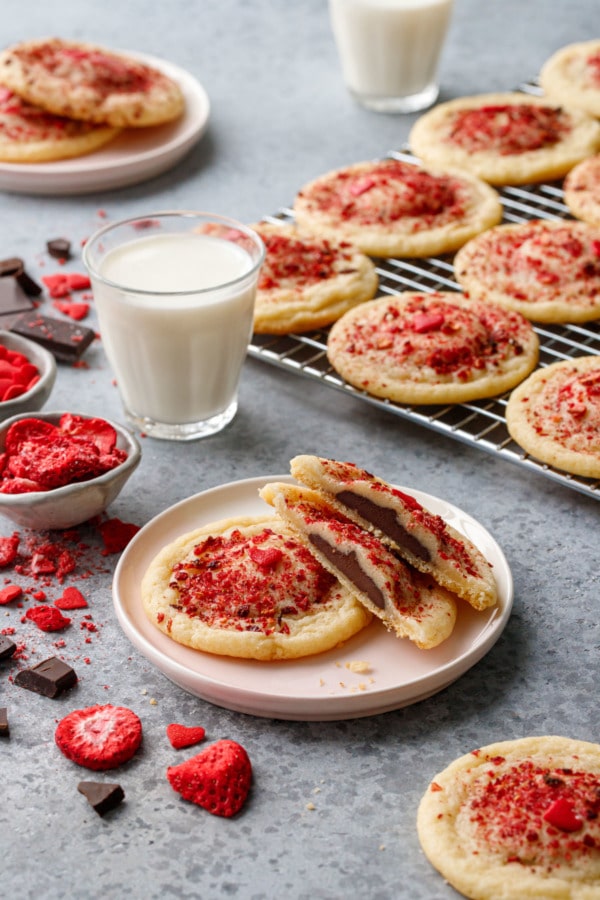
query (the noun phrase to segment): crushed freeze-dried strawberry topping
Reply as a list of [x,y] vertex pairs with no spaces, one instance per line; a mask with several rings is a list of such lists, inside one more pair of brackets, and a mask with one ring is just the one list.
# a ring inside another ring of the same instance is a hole
[[567,113],[559,108],[522,103],[487,105],[478,108],[457,111],[453,116],[446,140],[451,143],[470,153],[477,152],[495,151],[503,155],[514,155],[542,149],[554,145],[566,136],[571,129],[571,120]]
[[416,166],[393,159],[386,159],[369,166],[368,176],[351,167],[314,182],[309,192],[301,192],[312,207],[326,214],[363,225],[378,225],[397,222],[403,219],[410,219],[414,231],[442,225],[464,215],[468,201],[469,191],[465,182],[454,176],[432,174]]
[[583,454],[600,455],[600,357],[597,368],[581,370],[574,365],[564,367],[545,382],[535,403],[527,408],[527,416],[531,425],[540,436],[552,438],[566,448]]
[[300,239],[284,234],[275,234],[257,229],[265,245],[266,251],[265,260],[261,269],[258,286],[260,290],[288,288],[295,291],[328,278],[335,272],[348,272],[353,253],[343,247],[334,247],[329,241],[316,238],[312,239]]
[[594,52],[588,56],[586,63],[590,79],[594,88],[600,89],[600,52]]
[[567,861],[572,863],[578,856],[600,858],[600,779],[597,774],[569,768],[544,768],[529,760],[505,768],[501,761],[492,764],[476,783],[474,792],[461,814],[467,816],[478,844],[509,861],[527,866],[534,865],[551,868]]
[[176,608],[212,626],[268,633],[288,630],[282,616],[299,616],[326,602],[336,580],[320,566],[303,546],[293,539],[279,535],[267,527],[251,537],[236,528],[227,536],[210,536],[196,546],[192,557],[174,566],[170,585],[177,594]]
[[83,135],[98,128],[95,124],[78,121],[49,113],[38,107],[27,102],[19,97],[7,88],[0,87],[0,139],[7,141],[23,143],[36,141],[57,140]]

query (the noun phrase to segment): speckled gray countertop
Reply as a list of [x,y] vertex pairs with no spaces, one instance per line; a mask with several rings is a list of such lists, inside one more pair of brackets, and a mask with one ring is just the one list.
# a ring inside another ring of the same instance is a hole
[[[142,463],[108,514],[142,526],[171,505],[205,489],[240,479],[285,472],[292,455],[302,452],[353,460],[389,480],[424,490],[463,508],[489,530],[504,551],[514,577],[515,605],[506,629],[491,651],[454,683],[426,701],[378,716],[334,722],[298,722],[255,717],[215,706],[177,688],[131,645],[112,612],[111,574],[118,556],[102,556],[94,532],[83,532],[90,578],[76,582],[89,599],[88,620],[76,613],[59,652],[78,669],[79,686],[55,701],[18,688],[9,680],[17,666],[0,662],[0,705],[9,707],[11,737],[1,741],[0,894],[17,898],[306,898],[326,900],[342,897],[425,900],[457,896],[422,857],[415,830],[416,807],[429,779],[455,757],[495,740],[549,732],[598,741],[597,691],[599,659],[598,501],[511,464],[251,358],[244,368],[238,417],[220,436],[180,446],[144,438]],[[358,109],[343,87],[324,0],[221,0],[217,3],[59,0],[52,4],[10,0],[3,14],[2,44],[49,33],[137,50],[169,60],[191,72],[205,87],[213,104],[209,127],[200,144],[172,171],[139,185],[97,195],[52,197],[0,193],[1,256],[22,255],[34,277],[56,270],[44,251],[46,239],[62,235],[72,239],[76,254],[68,268],[80,271],[79,244],[103,221],[170,208],[199,208],[252,221],[290,202],[300,184],[330,168],[379,155],[405,142],[413,118],[383,116]],[[561,45],[599,34],[598,0],[506,0],[502,3],[458,0],[441,67],[442,98],[511,88],[536,74],[543,61]],[[144,728],[143,749],[114,775],[126,791],[126,802],[105,819],[95,815],[75,786],[87,773],[66,760],[54,745],[55,722],[73,708],[108,702],[129,706],[140,715]],[[165,739],[165,726],[172,721],[205,726],[209,741],[227,736],[244,744],[254,764],[254,784],[249,802],[239,817],[225,821],[179,799],[165,779],[165,767],[181,759]],[[85,354],[86,368],[61,367],[48,409],[71,409],[121,420],[119,400],[99,341]],[[51,654],[59,636],[38,632],[13,605],[0,611],[0,628],[15,626],[33,663]],[[3,535],[14,530],[9,520],[0,519]]]

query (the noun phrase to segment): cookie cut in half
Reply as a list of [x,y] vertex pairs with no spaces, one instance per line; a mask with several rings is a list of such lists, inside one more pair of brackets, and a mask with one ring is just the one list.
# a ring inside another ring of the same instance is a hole
[[568,44],[557,51],[545,62],[540,71],[539,82],[544,91],[552,100],[580,108],[594,116],[600,117],[600,39]]
[[368,255],[384,257],[421,257],[452,252],[476,234],[502,221],[502,209],[498,195],[491,187],[469,173],[424,168],[416,164],[391,158],[363,162],[325,173],[301,188],[294,203],[296,221],[301,231],[338,241],[348,241]]
[[506,409],[506,422],[511,437],[526,451],[543,462],[576,475],[600,479],[600,356],[587,356],[556,362],[536,371],[511,394]]
[[164,548],[151,563],[143,578],[141,588],[144,609],[150,621],[175,641],[191,648],[219,655],[262,660],[297,658],[329,650],[356,634],[370,622],[371,616],[354,595],[318,563],[290,529],[275,515],[220,520],[182,536]]
[[479,748],[457,759],[433,778],[419,805],[417,823],[419,841],[428,860],[454,888],[472,900],[550,900],[598,900],[600,878],[600,745],[560,736],[539,736],[503,741]]
[[318,492],[286,483],[272,483],[264,486],[259,493],[264,500],[274,507],[285,523],[289,525],[315,558],[349,590],[359,598],[362,604],[400,638],[408,638],[423,650],[435,647],[449,637],[454,628],[457,612],[455,597],[431,578],[409,567],[373,534],[363,529],[342,514]]
[[575,107],[556,105],[553,98],[539,97],[517,92],[476,95],[454,99],[438,105],[420,117],[411,129],[409,140],[411,148],[427,165],[464,168],[493,185],[515,185],[561,178],[577,163],[600,149],[600,123],[589,114]]
[[466,601],[476,609],[481,610],[494,606],[498,599],[497,588],[491,565],[476,546],[439,516],[428,511],[416,499],[354,464],[307,455],[299,455],[291,460],[290,469],[294,478],[312,489],[323,492],[335,508],[361,526],[368,529],[394,549],[413,566]]

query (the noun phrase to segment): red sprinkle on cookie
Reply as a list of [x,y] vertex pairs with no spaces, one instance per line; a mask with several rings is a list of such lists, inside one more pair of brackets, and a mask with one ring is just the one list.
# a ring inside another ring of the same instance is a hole
[[172,723],[167,726],[166,730],[167,736],[172,746],[176,749],[182,749],[199,743],[205,738],[205,729],[202,727],[188,727],[180,724]]
[[235,741],[225,739],[217,742],[185,762],[167,769],[167,778],[175,791],[185,799],[202,807],[212,814],[224,817],[232,817],[243,807],[248,795],[252,778],[252,769],[250,760],[244,748]]
[[138,716],[128,708],[106,704],[74,710],[60,721],[55,732],[55,740],[58,747],[66,757],[81,766],[94,770],[105,770],[115,768],[131,759],[141,744],[142,736],[142,725]]

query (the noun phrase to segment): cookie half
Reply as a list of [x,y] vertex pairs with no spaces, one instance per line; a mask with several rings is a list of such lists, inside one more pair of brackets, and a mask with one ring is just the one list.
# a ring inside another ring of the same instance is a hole
[[295,198],[294,211],[299,230],[331,239],[348,241],[370,256],[391,257],[422,257],[454,251],[474,235],[499,222],[502,217],[502,208],[497,194],[493,189],[469,173],[429,170],[415,164],[390,158],[377,161],[362,162],[326,173],[304,186]]
[[475,750],[457,759],[433,778],[419,805],[417,820],[418,835],[423,851],[431,863],[452,886],[472,900],[526,900],[530,898],[565,900],[598,900],[600,869],[600,745],[559,736],[539,736],[494,743]]
[[144,609],[150,621],[175,641],[191,648],[219,655],[266,660],[299,658],[331,649],[354,635],[369,623],[371,616],[349,591],[321,566],[278,517],[269,516],[221,520],[182,536],[164,548],[151,563],[143,578],[141,588]]
[[600,356],[589,356],[560,361],[537,370],[511,394],[506,409],[506,423],[511,437],[526,451],[541,461],[573,474],[600,479]]
[[394,549],[413,566],[428,575],[479,610],[494,606],[498,601],[497,587],[490,563],[470,540],[444,521],[442,517],[429,512],[417,500],[354,464],[307,455],[299,455],[291,460],[290,469],[293,477],[314,490],[325,492],[327,498],[341,513],[375,534]]
[[318,492],[285,483],[271,483],[261,489],[260,496],[273,507],[318,561],[350,591],[354,592],[366,609],[383,621],[387,628],[401,638],[407,638],[423,649],[434,648],[451,635],[455,624],[457,611],[455,597],[429,577],[409,567],[376,537],[341,514]]
[[553,100],[514,92],[476,95],[460,98],[439,104],[416,121],[409,135],[410,149],[428,165],[463,167],[493,185],[513,185],[557,179],[564,176],[575,164],[600,149],[600,123],[587,113],[574,107],[556,105]]
[[539,80],[541,86],[550,99],[582,109],[594,116],[600,117],[600,40],[593,40],[570,44],[560,49],[545,62],[540,71]]
[[328,336],[327,353],[331,365],[348,383],[375,396],[407,404],[428,404],[457,403],[497,395],[515,386],[533,370],[538,361],[539,341],[530,323],[519,313],[507,310],[495,304],[481,303],[450,292],[425,293],[405,292],[395,296],[373,300],[348,312],[332,326]]

